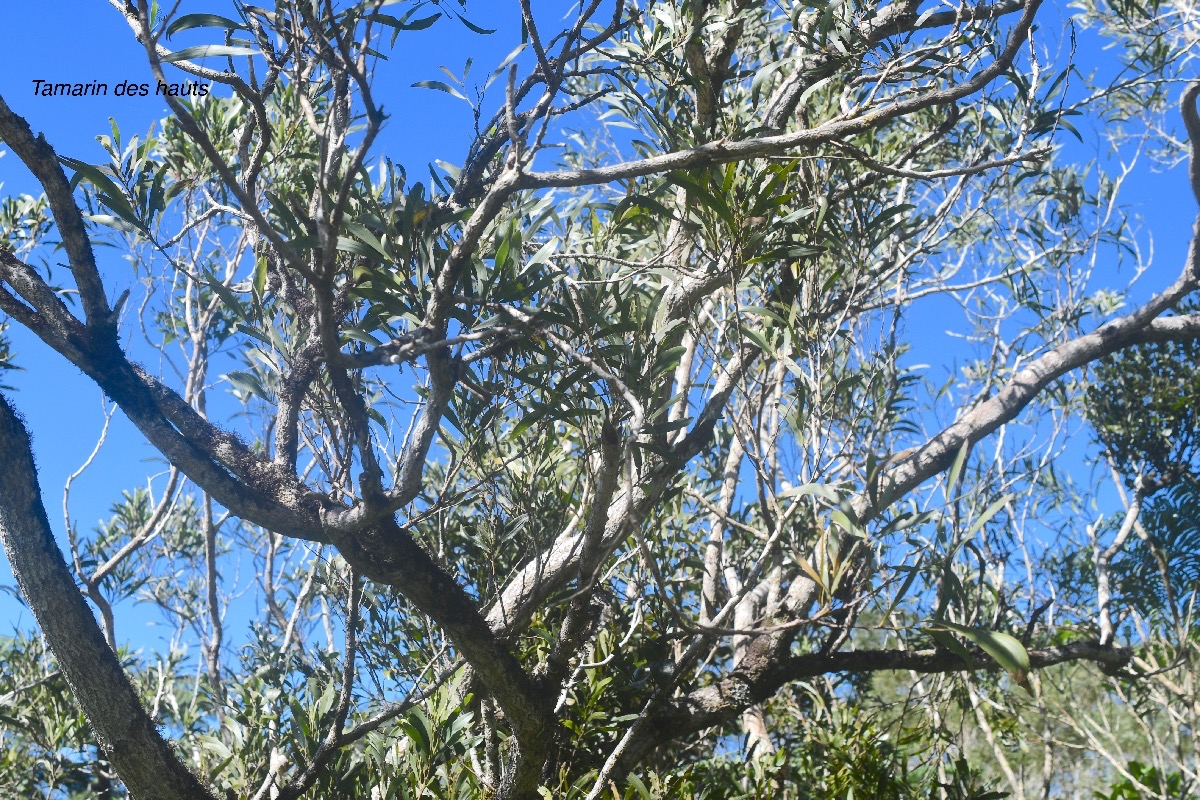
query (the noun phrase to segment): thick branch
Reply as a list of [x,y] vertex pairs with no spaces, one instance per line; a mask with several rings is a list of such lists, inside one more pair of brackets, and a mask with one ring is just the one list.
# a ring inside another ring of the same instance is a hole
[[162,738],[88,608],[53,537],[41,499],[28,434],[6,399],[0,394],[0,484],[0,535],[19,586],[45,635],[74,694],[96,734],[100,746],[133,796],[145,800],[211,800],[212,795],[175,755],[169,743]]
[[927,108],[951,104],[982,89],[1009,68],[1027,37],[1041,0],[1030,0],[1003,49],[994,62],[960,85],[921,93],[909,99],[895,101],[873,109],[856,109],[856,115],[833,120],[815,127],[782,134],[761,136],[739,141],[713,141],[693,148],[603,167],[545,172],[528,172],[520,176],[518,188],[527,189],[597,185],[655,174],[778,155],[797,149],[809,149],[835,141],[843,141],[893,120]]
[[444,630],[502,708],[528,758],[538,760],[551,732],[550,699],[542,695],[510,649],[495,635],[471,598],[454,579],[447,573],[389,515],[368,529],[346,534],[331,529],[331,538],[349,564],[370,579],[398,588],[413,605],[430,617]]
[[259,525],[308,538],[320,538],[318,519],[310,494],[287,472],[255,456],[241,441],[205,420],[178,395],[129,362],[118,341],[116,327],[106,299],[82,215],[50,145],[42,137],[34,138],[25,119],[12,112],[0,97],[0,137],[9,144],[44,187],[87,313],[87,325],[78,323],[34,270],[7,251],[0,255],[0,278],[14,287],[45,323],[30,326],[44,341],[91,377],[121,408],[147,439],[182,471],[234,513]]
[[1198,203],[1200,203],[1200,156],[1200,116],[1197,112],[1196,102],[1200,94],[1200,82],[1191,82],[1181,97],[1181,113],[1189,139],[1190,149],[1189,178],[1192,189]]
[[860,495],[854,502],[854,509],[861,520],[873,517],[893,499],[904,495],[929,478],[948,468],[963,445],[973,444],[1013,419],[1048,386],[1068,372],[1140,341],[1168,338],[1193,338],[1200,330],[1196,317],[1170,317],[1160,320],[1154,319],[1196,288],[1192,279],[1199,256],[1194,241],[1188,265],[1183,276],[1167,289],[1130,314],[1110,321],[1092,332],[1068,341],[1036,359],[1014,376],[1003,389],[965,414],[887,472],[878,496]]
[[[798,655],[772,662],[762,663],[748,656],[733,673],[718,682],[663,704],[650,722],[643,747],[648,747],[664,738],[674,738],[727,722],[749,707],[770,697],[785,684],[820,675],[842,672],[864,673],[884,671],[911,671],[923,673],[946,673],[973,670],[995,671],[1002,668],[995,660],[978,649],[971,652],[972,663],[968,664],[958,655],[948,650],[870,650]],[[1109,673],[1126,665],[1132,656],[1131,649],[1105,646],[1093,640],[1029,651],[1031,667],[1038,669],[1072,661],[1092,661]]]
[[[1025,0],[1007,0],[935,13],[926,12],[918,14],[919,0],[894,0],[869,21],[865,22],[860,33],[864,42],[876,46],[888,38],[938,27],[997,19],[1015,13],[1025,7]],[[828,66],[845,55],[839,50],[832,46],[806,56],[776,92],[766,109],[765,120],[770,129],[781,129],[796,110],[801,98],[807,90],[826,75]]]
[[34,137],[26,120],[12,111],[0,96],[0,137],[32,172],[44,189],[75,279],[89,327],[101,326],[114,340],[116,336],[115,324],[87,233],[83,217],[74,200],[70,185],[58,162],[57,154],[43,136]]

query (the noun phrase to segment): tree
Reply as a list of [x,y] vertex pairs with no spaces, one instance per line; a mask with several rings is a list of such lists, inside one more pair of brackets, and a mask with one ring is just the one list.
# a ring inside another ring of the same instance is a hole
[[[62,679],[11,689],[26,704],[69,688],[95,734],[81,759],[104,758],[92,773],[17,718],[12,739],[64,766],[38,784],[83,796],[208,797],[598,796],[609,791],[717,796],[867,785],[880,796],[993,797],[949,732],[955,707],[934,702],[917,722],[899,720],[872,676],[899,675],[908,698],[957,696],[991,741],[985,692],[1016,708],[1018,685],[1044,710],[1051,691],[1036,673],[1069,661],[1125,677],[1139,670],[1121,627],[1133,605],[1111,590],[1129,530],[1088,525],[1054,458],[1083,423],[1080,370],[1132,347],[1196,340],[1200,317],[1181,307],[1200,275],[1195,244],[1179,277],[1144,303],[1125,309],[1119,289],[1093,287],[1097,260],[1140,257],[1113,179],[1090,174],[1063,152],[1071,117],[1087,113],[1143,138],[1117,144],[1178,154],[1154,122],[1187,62],[1186,21],[1167,5],[1085,9],[1079,25],[1103,19],[1122,42],[1126,69],[1107,81],[1058,56],[1040,0],[1013,0],[924,11],[919,3],[587,2],[573,6],[562,28],[521,0],[523,46],[477,87],[427,82],[472,102],[478,124],[470,151],[419,180],[380,151],[386,116],[374,93],[384,50],[453,16],[485,36],[462,3],[294,2],[181,14],[158,4],[112,1],[144,48],[155,83],[218,86],[206,96],[166,96],[173,114],[149,137],[104,136],[111,162],[97,166],[61,155],[0,99],[0,137],[46,192],[5,207],[0,309],[88,375],[171,465],[154,490],[128,493],[106,527],[69,536],[64,560],[42,507],[29,440],[9,400],[0,401],[0,528],[14,573],[54,655],[50,666],[20,641],[5,646]],[[911,362],[925,310],[939,299],[961,309],[967,364],[940,387]],[[152,658],[121,652],[116,613],[134,595],[156,603],[192,646]],[[242,592],[229,567],[253,563],[257,617],[233,653],[224,613]],[[101,275],[93,247],[104,236],[130,254],[129,273]],[[1200,146],[1194,83],[1181,98],[1190,147]],[[1056,524],[1090,538],[1092,560],[1045,531]],[[995,774],[1022,793],[1024,782],[997,746]],[[1040,792],[1053,789],[1053,752],[1041,759]],[[217,376],[219,354],[238,357],[242,368]]]

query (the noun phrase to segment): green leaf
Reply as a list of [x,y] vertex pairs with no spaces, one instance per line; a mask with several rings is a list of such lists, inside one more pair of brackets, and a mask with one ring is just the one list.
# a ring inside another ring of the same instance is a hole
[[255,295],[261,299],[265,291],[267,280],[267,269],[268,263],[266,258],[260,255],[256,260],[255,270],[253,280],[253,286]]
[[[360,241],[366,244],[372,250],[386,261],[391,261],[392,258],[378,238],[369,230],[364,226],[355,222],[346,222],[347,230],[355,236]],[[339,250],[340,248],[340,237],[339,239]]]
[[974,521],[967,532],[965,538],[970,539],[1002,508],[1007,504],[1012,497],[1012,494],[1007,494],[994,502],[977,518]]
[[936,641],[944,647],[959,656],[970,669],[975,669],[974,661],[969,651],[956,639],[943,630],[937,629],[927,629],[926,632]]
[[336,249],[343,252],[347,252],[362,256],[373,260],[377,258],[378,254],[372,247],[361,241],[340,235],[337,239]]
[[527,46],[527,42],[523,42],[512,50],[500,63],[495,69],[483,87],[486,90],[494,80],[504,74],[509,66]]
[[227,746],[215,737],[210,736],[206,736],[201,739],[200,745],[202,749],[211,752],[221,759],[228,759],[232,754]]
[[664,220],[671,220],[674,216],[673,212],[656,199],[647,195],[637,194],[631,194],[623,198],[615,207],[612,216],[617,225],[621,224],[640,216],[647,215]]
[[[630,789],[636,793],[638,797],[649,800],[652,796],[649,790],[643,782],[635,775],[631,773],[627,776],[627,782]],[[629,796],[628,791],[626,796]]]
[[247,26],[234,20],[216,14],[200,13],[185,14],[178,18],[167,27],[165,33],[168,39],[172,38],[176,33],[195,28],[214,27],[229,30],[248,30]]
[[92,222],[110,227],[123,233],[142,233],[143,229],[138,225],[131,223],[120,217],[112,215],[100,214],[88,214],[84,216]]
[[958,452],[948,475],[946,494],[949,499],[959,482],[959,477],[964,465],[970,449],[970,442],[964,442]]
[[408,20],[411,13],[402,19],[401,27],[405,30],[413,31],[426,29],[432,26],[437,20],[441,18],[442,14],[438,13],[416,20]]
[[524,416],[518,424],[513,429],[510,438],[515,439],[541,420],[547,416],[551,409],[547,406],[540,406]]
[[1031,664],[1027,650],[1021,642],[1014,637],[1006,633],[979,628],[973,628],[943,620],[937,620],[932,625],[959,633],[978,646],[991,657],[1004,669],[1028,692],[1033,694],[1028,682],[1028,673],[1031,669]]
[[254,48],[225,45],[198,45],[180,50],[162,57],[161,61],[171,63],[184,60],[192,60],[215,56],[257,55],[260,51]]
[[[432,26],[443,14],[438,13],[411,21],[412,14],[418,9],[414,9],[400,18],[384,14],[371,14],[368,19],[392,28],[397,32],[402,31],[417,31],[426,29]],[[393,45],[395,40],[393,37]]]
[[884,625],[889,624],[891,616],[907,594],[917,576],[921,571],[920,565],[912,565],[914,566],[898,567],[897,570],[903,569],[908,572],[898,591],[888,608],[883,617]]
[[669,177],[670,181],[684,188],[690,199],[694,199],[715,213],[720,220],[731,229],[737,228],[737,223],[731,208],[725,198],[712,192],[706,187],[690,176],[682,173],[672,173]]
[[548,262],[551,255],[555,252],[558,247],[558,242],[552,239],[541,246],[537,252],[530,258],[526,265],[527,269],[543,264]]
[[262,399],[269,399],[267,392],[257,377],[250,373],[242,371],[233,371],[223,376],[237,390],[247,395],[258,397]]
[[64,156],[59,156],[59,161],[75,171],[71,182],[73,186],[78,184],[81,179],[85,179],[99,190],[101,194],[118,202],[125,202],[125,208],[129,208],[128,203],[125,199],[125,192],[109,177],[99,168],[78,160]]
[[[823,254],[827,248],[824,247],[800,243],[791,243],[768,251],[747,261],[747,265],[784,260],[794,260]],[[828,285],[824,288],[828,291]]]
[[400,721],[400,725],[412,742],[419,748],[418,752],[425,754],[431,753],[431,745],[433,740],[432,733],[433,726],[427,716],[419,710],[415,710]]
[[360,328],[355,328],[351,327],[342,331],[343,339],[357,341],[375,347],[381,347],[382,343],[368,332]]
[[836,77],[834,73],[815,82],[806,89],[802,94],[799,100],[799,106],[804,107],[811,96],[822,89],[826,85]]
[[913,204],[904,203],[887,208],[868,224],[868,228],[875,228],[881,226],[892,218],[915,208]]
[[235,314],[247,323],[253,324],[253,320],[248,316],[243,308],[241,303],[229,288],[222,283],[213,273],[204,267],[204,273],[208,281],[208,285]]
[[864,534],[861,528],[851,520],[850,516],[841,509],[834,509],[830,511],[830,519],[848,534],[857,538],[862,538]]
[[687,352],[688,347],[682,346],[676,346],[661,351],[654,360],[649,373],[652,378],[656,377],[668,370],[672,370],[680,363],[682,355]]
[[487,29],[473,23],[463,15],[452,9],[452,11],[457,18],[469,29],[477,34],[488,35],[495,33],[497,29]]
[[423,80],[411,84],[415,88],[422,88],[433,89],[447,93],[466,102],[470,103],[467,97],[450,85],[444,82],[435,80]]
[[498,247],[494,258],[494,262],[497,269],[501,269],[507,265],[511,248],[515,237],[515,231],[510,229],[509,234],[502,239]]

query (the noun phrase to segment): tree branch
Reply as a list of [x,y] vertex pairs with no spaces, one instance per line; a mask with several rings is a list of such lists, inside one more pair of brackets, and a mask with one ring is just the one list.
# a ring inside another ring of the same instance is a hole
[[0,394],[0,452],[5,453],[0,465],[0,537],[23,595],[34,614],[74,694],[96,734],[100,746],[133,796],[143,800],[212,800],[212,795],[178,758],[170,745],[159,733],[84,600],[53,537],[42,501],[27,431],[4,396]]
[[[996,671],[1002,667],[982,650],[970,650],[972,664],[966,663],[959,654],[943,649],[931,650],[867,650],[791,656],[773,663],[756,661],[752,654],[729,675],[712,685],[698,689],[682,697],[663,702],[648,720],[641,741],[626,751],[625,762],[631,766],[655,742],[665,738],[675,738],[729,721],[746,709],[770,697],[785,684],[811,677],[839,672],[866,673],[885,671],[907,671],[939,674],[977,670]],[[1132,656],[1132,649],[1107,646],[1093,640],[1028,651],[1032,668],[1041,669],[1066,662],[1092,661],[1108,672],[1114,672],[1127,664]]]
[[604,167],[542,172],[525,172],[519,178],[517,187],[521,189],[598,185],[650,175],[777,155],[796,149],[808,149],[837,140],[843,140],[868,131],[884,123],[930,107],[951,104],[980,90],[1009,68],[1026,39],[1042,0],[1029,0],[1007,43],[994,62],[960,85],[922,93],[910,99],[896,101],[871,110],[854,109],[851,116],[832,120],[818,126],[788,133],[755,137],[739,141],[711,141],[696,147]]

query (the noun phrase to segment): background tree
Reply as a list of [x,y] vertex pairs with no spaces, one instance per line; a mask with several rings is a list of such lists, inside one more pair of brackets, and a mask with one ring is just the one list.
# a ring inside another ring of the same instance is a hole
[[[1200,275],[1195,243],[1179,277],[1142,304],[1129,306],[1097,267],[1115,258],[1146,266],[1116,194],[1121,182],[1071,162],[1061,140],[1080,113],[1110,122],[1115,143],[1178,157],[1157,119],[1187,62],[1189,21],[1177,7],[1084,8],[1079,25],[1104,17],[1126,63],[1112,80],[1078,69],[1039,0],[925,9],[917,3],[582,2],[560,19],[519,0],[524,43],[478,85],[427,82],[473,102],[477,130],[468,152],[419,179],[380,151],[385,116],[374,91],[387,46],[455,16],[474,29],[464,3],[292,2],[195,11],[113,0],[142,46],[155,82],[205,81],[221,88],[206,97],[166,97],[173,114],[149,137],[102,136],[110,161],[96,166],[58,154],[0,99],[0,139],[40,182],[46,198],[5,205],[0,308],[89,376],[170,464],[168,473],[114,505],[112,521],[91,532],[68,530],[63,559],[42,507],[27,437],[7,399],[0,403],[0,529],[13,570],[54,657],[19,639],[4,644],[21,668],[3,679],[9,779],[76,796],[213,797],[587,796],[631,795],[995,797],[990,780],[1017,794],[1054,795],[1073,774],[1054,676],[1100,671],[1139,691],[1171,679],[1160,649],[1194,643],[1193,584],[1164,583],[1164,594],[1118,591],[1146,558],[1125,548],[1143,515],[1151,484],[1137,477],[1119,526],[1085,517],[1091,492],[1065,482],[1087,395],[1070,375],[1104,358],[1099,384],[1127,387],[1126,413],[1159,387],[1155,348],[1191,353],[1200,320],[1183,305]],[[1088,406],[1116,468],[1145,463],[1164,433],[1106,412],[1102,390]],[[178,632],[168,653],[125,655],[117,612],[133,597],[153,601]],[[914,362],[948,307],[961,311],[962,365],[944,384]],[[1194,752],[1177,748],[1169,763],[1116,768],[1134,790],[1162,792],[1195,774]],[[93,247],[106,237],[131,256],[127,274],[100,274]],[[1139,603],[1165,604],[1173,625],[1138,634]],[[1182,94],[1190,146],[1200,146],[1195,83]],[[250,628],[231,632],[226,614],[253,593]],[[1004,737],[1040,739],[1036,757],[1013,755]],[[56,707],[57,733],[31,722],[34,705]],[[63,703],[65,680],[95,735]],[[1159,565],[1167,546],[1147,533],[1144,550]],[[221,376],[213,359],[226,352],[242,363]],[[1151,709],[1135,720],[1161,733]]]

